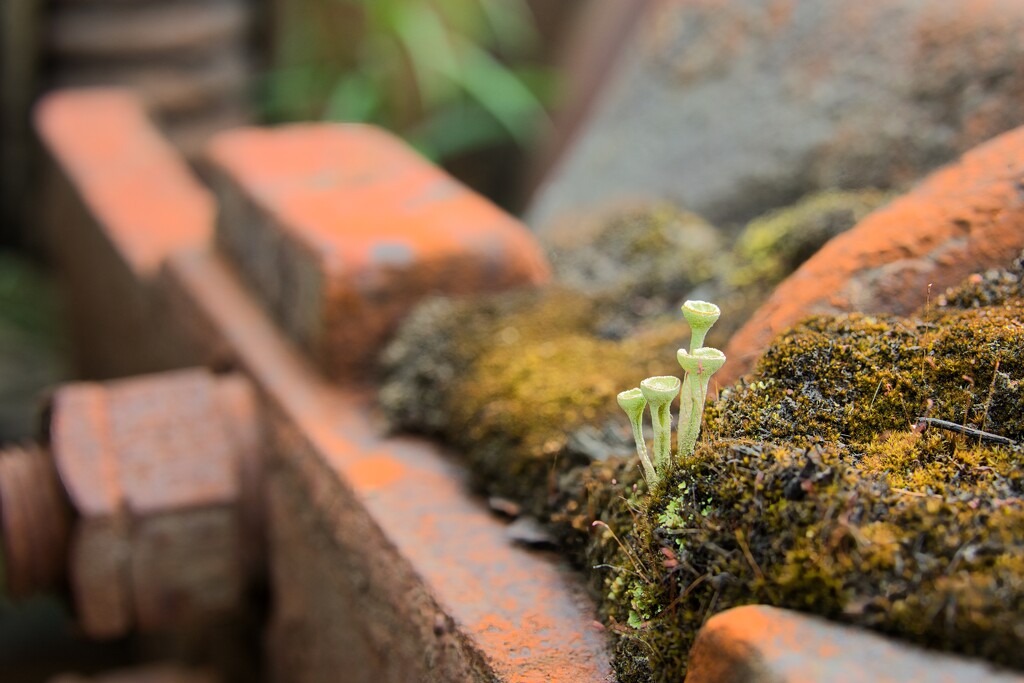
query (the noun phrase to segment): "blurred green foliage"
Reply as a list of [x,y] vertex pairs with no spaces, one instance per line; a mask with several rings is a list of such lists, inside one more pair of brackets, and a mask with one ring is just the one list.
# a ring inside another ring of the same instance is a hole
[[265,117],[272,121],[323,119],[374,123],[399,133],[428,157],[442,161],[467,151],[508,143],[526,146],[546,119],[544,106],[553,91],[552,73],[536,63],[538,36],[533,16],[525,0],[308,0],[279,3],[281,16],[275,17],[274,54],[262,97]]

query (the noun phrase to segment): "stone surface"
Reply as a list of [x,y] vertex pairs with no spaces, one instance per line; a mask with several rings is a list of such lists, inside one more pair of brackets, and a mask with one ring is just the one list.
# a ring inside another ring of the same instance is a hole
[[538,283],[547,279],[548,267],[541,252],[523,226],[482,197],[471,192],[386,132],[368,126],[324,124],[230,131],[217,136],[210,145],[208,158],[222,207],[217,238],[236,261],[284,329],[314,356],[319,365],[332,377],[367,376],[380,345],[407,311],[428,294],[458,295]]
[[901,187],[980,142],[1024,121],[1018,102],[1024,93],[1024,6],[1014,0],[965,3],[954,0],[881,0],[869,3],[811,0],[677,0],[654,4],[576,142],[537,194],[526,222],[540,231],[575,211],[626,198],[674,200],[717,224],[739,223],[814,190],[825,188]]
[[1019,674],[998,670],[981,661],[974,661],[895,643],[881,636],[794,612],[765,606],[747,606],[732,609],[712,617],[700,632],[690,655],[686,683],[796,683],[804,681],[841,681],[845,683],[902,683],[908,681],[932,681],[938,683],[1007,683],[1024,680]]
[[769,299],[733,337],[725,350],[729,360],[721,375],[723,386],[749,370],[776,334],[812,314],[848,312],[907,314],[975,271],[1008,264],[1024,247],[1024,128],[1017,128],[973,149],[955,163],[936,171],[910,192],[864,218],[857,226],[832,240],[778,286]]

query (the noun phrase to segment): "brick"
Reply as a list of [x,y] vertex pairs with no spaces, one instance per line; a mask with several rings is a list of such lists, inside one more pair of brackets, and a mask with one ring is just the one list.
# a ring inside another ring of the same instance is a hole
[[465,294],[544,282],[549,270],[538,246],[523,226],[483,198],[471,192],[386,132],[366,125],[291,125],[273,130],[251,128],[222,133],[211,142],[208,157],[222,209],[218,226],[218,241],[230,253],[280,323],[333,378],[365,376],[375,354],[398,321],[417,301],[430,294]]
[[553,557],[516,547],[505,535],[505,525],[467,492],[466,473],[438,448],[423,440],[385,437],[365,394],[333,385],[311,368],[250,296],[232,268],[214,253],[192,252],[173,255],[166,267],[167,286],[178,290],[177,299],[194,303],[189,318],[198,322],[205,339],[233,350],[234,363],[257,383],[267,407],[268,443],[273,455],[268,479],[271,582],[275,602],[269,638],[271,678],[304,683],[334,681],[342,670],[350,683],[393,681],[607,681],[611,676],[604,635],[591,623],[595,617],[578,580]]
[[68,178],[122,259],[141,277],[153,276],[166,255],[176,250],[206,243],[213,234],[214,207],[212,197],[198,182],[184,161],[154,127],[140,101],[126,91],[109,88],[61,90],[42,99],[35,111],[36,129],[51,155]]
[[49,434],[53,460],[78,516],[72,539],[68,573],[82,630],[94,638],[122,636],[135,626],[147,631],[198,623],[236,609],[262,543],[252,541],[260,515],[243,507],[260,505],[255,493],[260,468],[250,464],[260,453],[252,387],[240,377],[216,377],[204,370],[188,370],[103,383],[81,383],[64,386],[55,393]]
[[57,92],[43,98],[35,109],[34,123],[52,162],[43,174],[44,186],[39,204],[40,218],[52,260],[62,278],[78,370],[87,376],[101,378],[187,366],[195,362],[194,352],[183,344],[181,332],[172,323],[160,294],[151,284],[167,254],[205,244],[213,238],[214,208],[212,196],[200,185],[180,155],[165,141],[150,121],[139,101],[126,91],[114,89],[81,89]]
[[956,162],[934,172],[911,191],[863,219],[856,227],[833,239],[784,281],[736,334],[725,349],[728,361],[721,381],[724,386],[749,369],[775,336],[809,315],[849,312],[907,314],[971,273],[1009,263],[1024,247],[1024,126],[997,137],[969,151]]
[[844,626],[818,618],[766,606],[746,606],[729,610],[712,617],[702,629],[691,651],[686,683],[801,683],[807,681],[842,681],[846,683],[903,683],[907,681],[941,681],[945,683],[1006,683],[1024,681],[1021,675],[996,669],[985,663],[909,646],[873,633]]

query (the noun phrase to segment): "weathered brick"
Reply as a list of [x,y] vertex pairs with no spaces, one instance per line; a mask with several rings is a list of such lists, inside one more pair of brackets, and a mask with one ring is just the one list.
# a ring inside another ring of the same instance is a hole
[[365,396],[335,387],[306,364],[244,288],[231,268],[213,253],[194,252],[173,255],[165,276],[182,302],[190,301],[204,339],[232,349],[234,363],[254,380],[266,400],[272,458],[269,480],[270,559],[275,609],[271,624],[270,662],[277,679],[305,683],[334,681],[342,670],[350,682],[419,681],[605,681],[610,678],[609,655],[575,577],[551,557],[515,547],[505,534],[505,525],[466,491],[465,471],[425,440],[384,437]]
[[221,205],[218,236],[283,327],[308,350],[331,377],[365,376],[381,343],[407,311],[427,294],[465,294],[541,282],[549,275],[543,255],[524,227],[485,199],[468,190],[388,133],[368,126],[324,124],[229,131],[214,138],[208,156]]
[[182,158],[156,130],[139,100],[127,91],[104,88],[59,91],[44,98],[35,110],[36,129],[49,151],[117,252],[139,277],[153,276],[165,256],[175,250],[204,243],[212,236],[214,212],[212,197],[198,182]]
[[251,388],[238,377],[216,377],[204,370],[189,370],[98,384],[83,383],[64,386],[54,395],[50,433],[51,452],[66,491],[79,517],[74,529],[68,572],[82,629],[95,638],[122,636],[135,626],[148,631],[197,621],[237,609],[247,578],[246,565],[252,566],[245,547],[254,530],[246,525],[243,494],[247,461],[257,458],[257,429]]
[[729,383],[751,367],[775,335],[810,315],[849,312],[907,314],[973,272],[1009,263],[1024,247],[1024,128],[1017,128],[969,151],[960,160],[933,173],[911,191],[873,213],[850,230],[829,242],[776,289],[769,299],[733,337],[725,351],[729,359],[722,375],[722,384]]
[[846,683],[904,683],[908,681],[942,681],[946,683],[1005,683],[1024,681],[1020,675],[995,669],[985,663],[909,646],[873,633],[855,629],[814,617],[766,606],[746,606],[729,610],[712,617],[702,629],[690,653],[687,683],[802,683],[808,681],[842,681]]
[[138,99],[126,91],[114,89],[81,89],[56,92],[43,98],[35,110],[35,126],[52,159],[40,204],[41,220],[50,252],[64,283],[79,369],[91,377],[108,377],[192,365],[193,359],[152,281],[165,257],[176,250],[194,248],[212,239],[214,218],[213,197],[201,186],[183,160],[151,123]]

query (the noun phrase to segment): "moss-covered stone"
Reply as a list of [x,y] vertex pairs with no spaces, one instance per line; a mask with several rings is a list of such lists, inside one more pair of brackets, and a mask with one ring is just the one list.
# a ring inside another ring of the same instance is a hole
[[[610,630],[618,635],[616,666],[621,682],[681,680],[696,631],[711,614],[741,604],[764,603],[812,612],[926,645],[983,657],[1024,669],[1024,449],[1024,399],[1020,384],[1024,374],[1024,263],[1011,270],[981,274],[910,319],[857,315],[813,319],[778,338],[755,373],[724,393],[705,413],[704,437],[695,454],[647,494],[633,456],[628,423],[614,396],[649,375],[680,374],[673,352],[689,338],[683,323],[657,324],[620,342],[601,333],[611,303],[562,290],[432,306],[411,322],[389,353],[389,377],[382,400],[395,420],[442,435],[467,456],[482,491],[513,497],[554,528],[567,551],[590,575]],[[1001,445],[934,425],[923,430],[918,417],[935,418],[1010,439],[1017,444]]]
[[[629,636],[621,641],[616,663],[622,682],[679,680],[685,671],[686,654],[700,625],[713,613],[742,604],[762,603],[806,611],[884,632],[920,644],[982,657],[1007,666],[1024,668],[1024,455],[1020,380],[1024,375],[1024,333],[1020,287],[1024,268],[1019,261],[1015,269],[974,278],[910,320],[857,315],[813,319],[778,338],[754,374],[729,391],[707,413],[709,432],[716,435],[646,499],[626,545],[607,565],[625,567],[635,558],[653,569],[649,575],[606,576],[605,586],[614,597],[604,605]],[[1015,444],[1002,445],[933,426],[921,432],[919,416],[935,417],[1014,440]]]
[[[1008,486],[990,486],[991,480],[961,481],[954,476],[944,480],[949,488],[940,494],[893,486],[882,473],[865,471],[854,451],[828,444],[802,448],[731,439],[703,449],[651,497],[631,540],[632,552],[651,568],[650,576],[631,576],[619,589],[618,609],[609,602],[613,614],[636,625],[620,650],[620,681],[680,681],[689,647],[700,625],[713,613],[743,604],[762,603],[797,609],[872,628],[925,645],[976,655],[1010,666],[1023,667],[1021,615],[1024,604],[1024,578],[1019,565],[1024,546],[1024,508]],[[636,667],[635,658],[649,662],[650,675],[626,675]],[[1003,451],[988,457],[1014,460],[1020,472],[1020,451]]]
[[628,425],[623,427],[615,397],[625,386],[636,386],[647,376],[676,372],[675,353],[686,326],[680,322],[657,325],[622,341],[605,339],[596,334],[602,320],[601,301],[562,289],[460,302],[439,301],[418,311],[385,355],[386,380],[379,399],[390,419],[404,428],[438,434],[459,447],[471,465],[476,479],[488,493],[516,497],[535,513],[544,515],[560,474],[595,460],[632,451]]
[[725,277],[729,287],[737,290],[770,287],[780,282],[823,246],[829,240],[852,227],[869,213],[888,201],[892,195],[878,190],[826,190],[808,195],[790,206],[772,211],[750,222],[739,235],[733,250],[735,265]]
[[612,296],[620,300],[633,298],[680,301],[698,284],[708,280],[716,274],[715,256],[724,248],[723,240],[717,229],[695,214],[668,203],[658,202],[613,207],[559,226],[546,235],[549,256],[558,281],[565,286],[593,295]]

